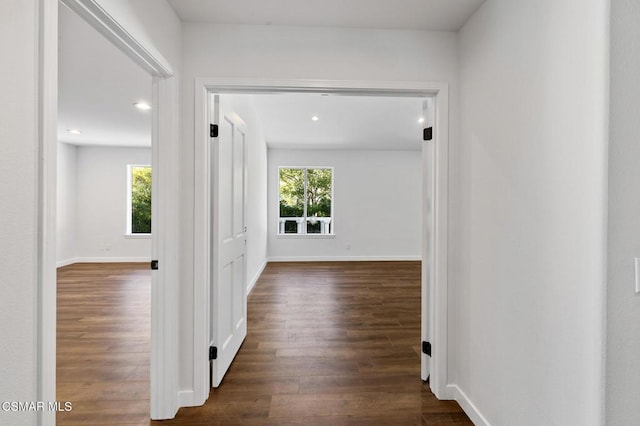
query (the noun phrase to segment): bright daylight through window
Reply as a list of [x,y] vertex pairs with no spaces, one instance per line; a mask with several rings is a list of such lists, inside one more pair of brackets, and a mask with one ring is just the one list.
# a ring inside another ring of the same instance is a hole
[[333,234],[332,211],[333,187],[333,168],[288,168],[280,167],[279,172],[279,234]]
[[151,186],[152,172],[150,166],[128,165],[128,199],[127,234],[151,234]]

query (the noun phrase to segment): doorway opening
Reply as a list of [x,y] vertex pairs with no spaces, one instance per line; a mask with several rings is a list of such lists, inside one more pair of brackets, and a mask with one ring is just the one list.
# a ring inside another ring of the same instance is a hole
[[[154,173],[152,184],[153,202],[153,227],[151,241],[151,257],[160,261],[175,258],[177,247],[165,242],[178,234],[177,205],[169,201],[177,197],[178,165],[173,161],[176,157],[178,129],[177,122],[177,82],[166,60],[149,52],[106,11],[93,0],[60,0],[60,2],[47,2],[41,21],[43,47],[40,53],[42,64],[42,106],[39,120],[43,130],[41,141],[42,159],[40,170],[39,218],[42,238],[39,256],[39,304],[38,355],[39,359],[38,380],[38,394],[41,401],[56,401],[56,277],[57,251],[55,240],[57,225],[56,200],[57,186],[57,139],[55,133],[57,125],[57,92],[58,38],[60,34],[57,20],[60,9],[67,6],[130,58],[151,77],[151,163]],[[176,392],[177,380],[177,328],[176,287],[178,268],[175,262],[167,261],[163,270],[151,271],[151,315],[150,404],[151,418],[169,418],[176,412],[178,404]],[[55,424],[55,411],[40,413],[42,424]]]
[[[197,92],[203,97],[196,112],[196,127],[209,130],[210,125],[218,124],[214,104],[209,104],[209,97],[222,97],[233,94],[312,94],[318,96],[359,96],[397,98],[415,97],[424,100],[425,128],[432,128],[427,132],[420,129],[420,139],[427,138],[421,150],[421,162],[423,166],[422,221],[416,232],[421,236],[422,284],[422,341],[439,349],[430,356],[423,352],[421,359],[423,381],[430,377],[431,390],[441,399],[449,399],[446,389],[446,250],[447,142],[448,138],[447,85],[418,83],[398,84],[342,82],[311,82],[301,81],[283,82],[202,80],[197,82]],[[203,161],[196,161],[196,176],[204,176],[201,182],[196,181],[196,194],[201,196],[201,204],[196,206],[196,246],[202,249],[199,255],[202,268],[196,275],[194,317],[199,318],[208,318],[216,313],[215,301],[211,297],[211,292],[216,290],[216,284],[211,275],[216,272],[212,267],[212,242],[216,239],[208,219],[216,216],[216,212],[207,211],[213,192],[206,182],[215,182],[217,178],[215,158],[209,148],[208,140],[214,133],[200,132],[196,146],[196,158]],[[198,360],[198,353],[204,353],[212,343],[210,326],[211,322],[207,319],[199,330],[196,323],[195,346],[196,362],[194,369],[196,384],[196,400],[206,401],[209,391],[208,374],[209,360],[203,357]],[[320,237],[332,237],[330,225]],[[269,215],[273,211],[278,215],[277,203],[275,207],[269,205]],[[319,117],[310,116],[311,120],[317,122]],[[274,225],[272,229],[277,233],[279,227]],[[319,164],[308,164],[317,168]],[[204,236],[198,240],[197,235]]]
[[[57,268],[56,394],[59,399],[73,404],[73,409],[56,413],[58,423],[69,423],[88,416],[105,423],[119,423],[129,420],[144,421],[150,417],[150,372],[151,275],[152,177],[151,129],[152,125],[152,77],[73,11],[62,4],[59,8],[57,174]],[[104,407],[110,403],[126,404],[127,419],[118,417]]]

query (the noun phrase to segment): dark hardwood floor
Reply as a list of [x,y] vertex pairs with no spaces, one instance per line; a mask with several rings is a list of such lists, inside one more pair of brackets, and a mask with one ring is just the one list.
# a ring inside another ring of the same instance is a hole
[[149,394],[150,334],[150,272],[148,264],[121,263],[117,264],[76,264],[58,269],[57,310],[57,400],[73,402],[73,411],[57,413],[57,425],[102,425],[149,424],[150,398]]
[[[420,379],[420,262],[337,262],[333,263],[274,263],[268,265],[249,297],[248,335],[220,388],[213,390],[204,407],[181,408],[174,420],[151,423],[159,425],[407,425],[422,424],[435,425],[472,424],[456,402],[438,401]],[[85,264],[60,268],[58,274],[58,399],[73,402],[74,411],[58,414],[58,424],[149,424],[149,324],[150,276],[147,264]]]

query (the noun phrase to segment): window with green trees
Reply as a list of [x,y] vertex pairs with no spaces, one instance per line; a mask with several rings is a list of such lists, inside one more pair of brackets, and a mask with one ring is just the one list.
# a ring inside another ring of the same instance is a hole
[[332,211],[333,185],[333,168],[280,167],[279,172],[279,234],[333,234]]
[[128,196],[129,200],[128,217],[128,233],[133,234],[151,234],[151,193],[152,171],[150,166],[146,166],[130,165],[128,168],[129,174],[128,178],[129,186]]

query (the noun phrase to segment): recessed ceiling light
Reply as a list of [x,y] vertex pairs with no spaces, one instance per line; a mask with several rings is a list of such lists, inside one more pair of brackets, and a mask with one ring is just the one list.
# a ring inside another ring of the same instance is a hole
[[318,121],[319,119],[319,117],[315,115],[311,117],[311,120],[314,121]]
[[423,123],[425,121],[424,117],[420,117],[418,120],[419,123]]
[[136,102],[132,104],[137,108],[141,110],[150,110],[151,108],[151,107],[147,102],[141,101],[140,102]]
[[67,132],[73,134],[78,135],[82,133],[79,129],[67,129]]

